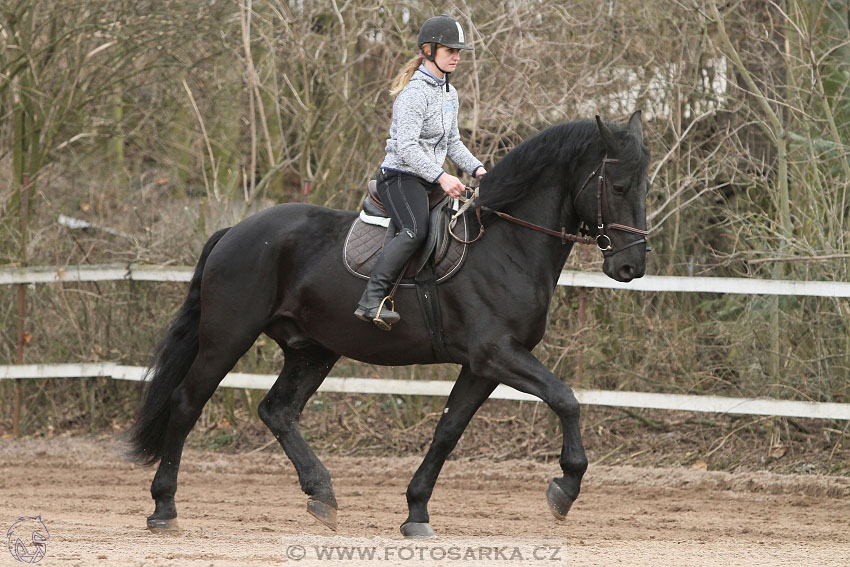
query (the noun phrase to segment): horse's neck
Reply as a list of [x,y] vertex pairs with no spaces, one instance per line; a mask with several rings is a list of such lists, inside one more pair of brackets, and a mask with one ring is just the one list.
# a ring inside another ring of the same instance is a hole
[[[569,235],[577,230],[579,222],[573,211],[569,195],[572,188],[564,186],[561,176],[554,171],[548,171],[541,175],[534,187],[530,188],[528,195],[504,208],[504,212],[524,221],[559,232],[563,227]],[[572,246],[571,243],[563,244],[559,238],[539,232],[532,233],[530,229],[511,223],[505,223],[503,230],[510,232],[510,240],[516,243],[520,249],[535,248],[524,255],[526,264],[532,273],[546,274],[556,279],[566,261]]]

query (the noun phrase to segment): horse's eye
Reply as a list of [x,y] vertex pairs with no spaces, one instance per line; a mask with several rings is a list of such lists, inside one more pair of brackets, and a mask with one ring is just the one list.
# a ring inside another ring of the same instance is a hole
[[612,187],[613,191],[618,194],[623,194],[627,191],[627,187],[621,185],[613,184]]

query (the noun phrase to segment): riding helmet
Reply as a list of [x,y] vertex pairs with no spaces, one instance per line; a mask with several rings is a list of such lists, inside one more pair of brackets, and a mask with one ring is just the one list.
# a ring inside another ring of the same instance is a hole
[[466,36],[459,22],[450,16],[445,14],[427,19],[419,30],[418,41],[418,45],[420,48],[425,44],[441,44],[450,48],[470,50],[474,48],[466,43]]

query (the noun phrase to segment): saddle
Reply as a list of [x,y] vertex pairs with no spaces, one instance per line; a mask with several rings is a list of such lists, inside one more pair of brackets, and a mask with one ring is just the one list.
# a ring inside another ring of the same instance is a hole
[[[428,236],[424,244],[409,261],[400,286],[412,287],[416,284],[411,280],[432,261],[436,283],[441,283],[458,272],[466,258],[466,246],[449,236],[450,220],[456,209],[453,205],[454,201],[447,196],[434,191],[429,194],[430,215]],[[368,279],[385,244],[395,236],[390,217],[386,211],[377,193],[375,180],[368,183],[368,193],[359,216],[352,224],[346,237],[343,249],[344,265],[349,272],[362,279]],[[461,216],[452,230],[459,239],[468,240],[468,230],[466,216]]]

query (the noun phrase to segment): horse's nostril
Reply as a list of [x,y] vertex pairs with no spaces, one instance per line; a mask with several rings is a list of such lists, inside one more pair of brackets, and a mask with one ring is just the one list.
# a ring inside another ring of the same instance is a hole
[[625,265],[619,269],[621,279],[626,281],[634,279],[635,273],[634,267],[630,265]]

